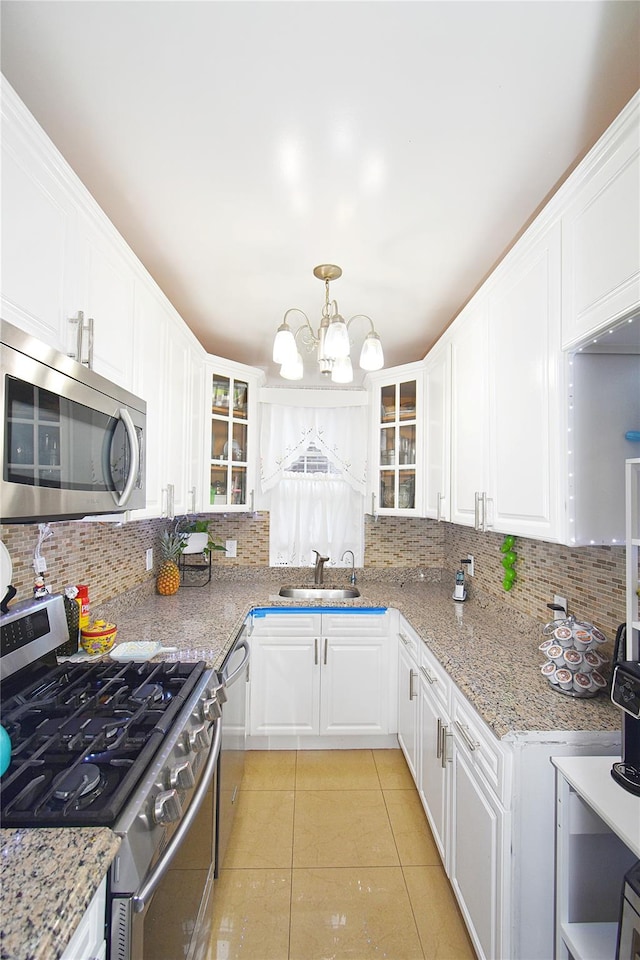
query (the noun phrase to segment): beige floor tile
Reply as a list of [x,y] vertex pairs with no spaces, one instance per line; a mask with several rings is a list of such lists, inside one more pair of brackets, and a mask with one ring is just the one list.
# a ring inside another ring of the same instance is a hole
[[290,960],[363,960],[387,958],[394,960],[423,960],[423,955],[401,869],[397,867],[375,868],[294,870],[292,884]]
[[424,952],[425,960],[476,960],[476,956],[467,933],[466,928],[443,868],[439,866],[409,866],[403,868],[405,879]]
[[252,869],[234,870],[224,869],[215,884],[211,940],[206,960],[284,960],[288,957],[291,885],[291,870],[256,870]]
[[384,790],[383,794],[401,864],[406,865],[440,865],[441,861],[425,814],[415,787],[408,790]]
[[382,789],[415,789],[412,777],[401,749],[377,749],[372,751]]
[[296,764],[296,751],[266,751],[254,750],[246,752],[244,774],[241,786],[241,790],[293,790],[295,786]]
[[371,750],[309,750],[298,752],[296,775],[296,790],[338,790],[379,789],[379,782],[376,768]]
[[293,859],[293,867],[324,867],[385,866],[398,865],[399,861],[382,792],[374,791],[347,790],[343,791],[297,791],[295,804]]
[[225,858],[225,868],[261,868],[290,867],[292,854],[294,797],[294,791],[247,791],[241,790],[238,797],[238,806]]

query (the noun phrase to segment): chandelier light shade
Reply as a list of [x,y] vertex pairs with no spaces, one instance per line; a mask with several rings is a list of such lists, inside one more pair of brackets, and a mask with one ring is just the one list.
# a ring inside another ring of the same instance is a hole
[[[297,342],[298,336],[308,351],[316,350],[320,372],[331,379],[333,383],[347,384],[353,381],[349,328],[353,321],[364,318],[372,327],[364,340],[359,361],[361,369],[368,371],[380,370],[385,364],[381,340],[374,328],[373,321],[365,314],[356,314],[346,322],[339,312],[337,302],[330,300],[329,283],[342,275],[342,269],[336,265],[324,264],[314,268],[314,275],[325,282],[325,301],[322,308],[320,325],[316,333],[306,314],[297,308],[287,310],[274,338],[273,351],[273,362],[280,366],[280,375],[287,380],[301,380],[304,374],[303,361]],[[303,319],[302,325],[294,332],[286,321],[291,313],[300,314]]]

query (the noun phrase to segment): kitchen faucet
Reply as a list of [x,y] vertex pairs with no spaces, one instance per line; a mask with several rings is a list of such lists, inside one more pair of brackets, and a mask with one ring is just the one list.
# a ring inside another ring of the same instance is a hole
[[352,585],[356,585],[355,563],[355,559],[354,554],[352,550],[346,550],[343,554],[341,559],[343,562],[347,554],[350,554],[352,563],[351,568],[350,582]]
[[316,556],[316,559],[314,575],[314,584],[320,587],[323,583],[323,572],[324,563],[328,561],[331,558],[321,556],[317,550],[313,550]]

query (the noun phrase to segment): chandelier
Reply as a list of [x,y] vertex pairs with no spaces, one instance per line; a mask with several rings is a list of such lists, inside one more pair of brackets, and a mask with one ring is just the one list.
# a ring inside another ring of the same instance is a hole
[[[287,380],[300,380],[303,376],[303,361],[298,346],[298,337],[307,351],[317,350],[317,360],[320,371],[323,375],[331,378],[332,382],[345,384],[353,381],[353,372],[350,353],[349,327],[355,320],[363,319],[369,322],[371,328],[364,340],[359,360],[360,367],[364,370],[371,371],[382,369],[384,362],[382,344],[371,319],[366,315],[358,314],[345,321],[339,312],[336,300],[330,300],[329,283],[342,275],[342,269],[336,265],[325,264],[314,267],[313,274],[325,282],[325,301],[322,309],[319,330],[315,332],[306,314],[297,308],[290,308],[285,312],[282,324],[278,327],[273,346],[273,361],[280,366],[280,375]],[[303,319],[302,325],[293,333],[286,319],[293,313],[299,313]]]

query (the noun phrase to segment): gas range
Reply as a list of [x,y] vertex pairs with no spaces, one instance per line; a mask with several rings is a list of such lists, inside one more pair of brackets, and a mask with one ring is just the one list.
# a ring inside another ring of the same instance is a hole
[[11,763],[0,780],[0,824],[4,827],[110,827],[121,839],[121,846],[109,873],[108,926],[109,957],[121,960],[148,960],[144,941],[150,941],[165,899],[175,899],[171,865],[194,824],[204,817],[212,834],[206,865],[197,875],[199,908],[205,915],[211,893],[215,864],[215,817],[207,813],[215,788],[222,733],[221,713],[226,694],[217,674],[202,662],[113,662],[107,656],[94,662],[58,662],[54,652],[68,637],[63,598],[60,594],[15,604],[0,620],[0,672],[3,725],[11,738]]

